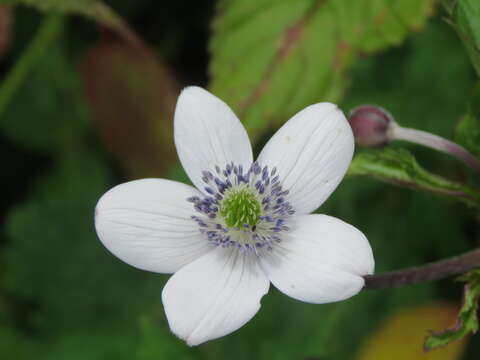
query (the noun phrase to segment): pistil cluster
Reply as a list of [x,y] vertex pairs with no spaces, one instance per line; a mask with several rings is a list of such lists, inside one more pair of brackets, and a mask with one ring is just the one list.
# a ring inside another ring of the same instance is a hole
[[214,171],[202,171],[202,179],[205,185],[204,190],[207,195],[203,197],[193,197],[186,199],[192,203],[198,215],[193,215],[192,219],[197,222],[201,233],[216,246],[228,247],[233,246],[243,251],[252,251],[258,254],[260,249],[270,250],[274,243],[282,241],[282,234],[289,231],[288,218],[295,212],[291,205],[285,198],[290,191],[282,189],[279,176],[276,168],[270,169],[255,162],[247,169],[232,162],[222,169],[216,165]]

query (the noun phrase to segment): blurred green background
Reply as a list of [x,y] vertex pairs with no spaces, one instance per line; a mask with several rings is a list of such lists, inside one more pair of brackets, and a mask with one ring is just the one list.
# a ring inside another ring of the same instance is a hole
[[[290,299],[272,287],[256,317],[240,330],[224,338],[191,349],[169,332],[159,297],[168,276],[139,271],[117,260],[96,240],[92,212],[99,197],[112,186],[126,180],[150,176],[188,181],[178,163],[172,141],[172,116],[178,90],[190,84],[207,87],[226,100],[243,119],[258,151],[271,134],[296,111],[311,103],[324,100],[337,101],[345,112],[362,103],[378,104],[390,110],[400,123],[453,139],[456,124],[465,113],[477,78],[467,52],[453,28],[443,19],[447,14],[436,2],[424,0],[342,1],[283,0],[199,1],[110,0],[100,5],[98,1],[24,1],[17,5],[0,5],[0,149],[2,194],[0,204],[0,358],[5,359],[219,359],[479,359],[478,336],[424,355],[420,346],[429,329],[441,329],[453,323],[455,310],[461,303],[461,285],[449,280],[394,289],[365,291],[346,302],[315,306]],[[372,243],[378,272],[412,266],[461,253],[478,245],[479,231],[477,212],[452,198],[392,186],[364,177],[347,177],[320,211],[341,218],[362,230]],[[466,168],[448,157],[419,147],[407,146],[426,169],[460,182],[472,181]],[[132,27],[127,30],[113,11]]]

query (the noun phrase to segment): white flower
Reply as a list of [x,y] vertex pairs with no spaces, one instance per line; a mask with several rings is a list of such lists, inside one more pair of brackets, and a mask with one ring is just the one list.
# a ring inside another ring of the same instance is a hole
[[254,163],[250,143],[245,129],[230,108],[218,98],[198,87],[187,87],[179,97],[174,118],[174,138],[181,163],[196,188],[166,179],[142,179],[118,185],[103,195],[96,207],[95,223],[98,236],[107,249],[123,261],[138,268],[159,273],[174,273],[163,289],[162,300],[171,330],[191,346],[226,335],[238,329],[253,317],[260,308],[260,300],[268,291],[270,282],[282,292],[294,298],[311,303],[324,303],[343,300],[357,294],[365,284],[362,276],[373,273],[374,263],[371,247],[364,235],[354,227],[330,216],[310,214],[324,202],[341,181],[350,163],[354,147],[352,132],[343,114],[333,103],[321,103],[309,106],[290,119],[270,140]]

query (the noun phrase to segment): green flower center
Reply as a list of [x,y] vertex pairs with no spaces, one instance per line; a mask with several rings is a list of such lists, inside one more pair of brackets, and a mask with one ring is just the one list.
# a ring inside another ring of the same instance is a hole
[[254,192],[247,187],[246,188],[236,189],[231,189],[225,193],[224,198],[220,204],[219,212],[228,227],[241,227],[246,224],[252,227],[258,223],[261,212],[261,207]]

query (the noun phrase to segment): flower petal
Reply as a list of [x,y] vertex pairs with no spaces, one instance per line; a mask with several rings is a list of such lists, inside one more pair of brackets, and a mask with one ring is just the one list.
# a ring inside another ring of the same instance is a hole
[[284,188],[290,191],[288,199],[298,214],[305,214],[314,211],[325,201],[338,185],[347,170],[353,156],[354,142],[352,131],[345,117],[336,105],[329,103],[319,103],[308,107],[298,113],[279,129],[266,145],[259,155],[258,161],[262,166],[276,167]]
[[238,329],[253,317],[260,308],[260,299],[268,292],[269,282],[264,273],[258,265],[256,258],[232,248],[224,249],[220,247],[176,272],[168,281],[162,293],[162,299],[169,324],[172,332],[192,346],[226,335]]
[[192,86],[185,88],[179,96],[175,112],[174,135],[177,151],[181,162],[190,179],[197,188],[203,191],[205,185],[202,181],[202,171],[208,170],[212,171],[216,165],[222,168],[232,161],[237,165],[242,165],[244,169],[248,169],[253,160],[251,145],[245,129],[231,109],[221,100],[202,88]]
[[197,190],[190,186],[180,183],[163,179],[143,179],[125,183],[114,187],[102,196],[97,205],[95,213],[95,224],[98,236],[106,248],[123,261],[135,267],[150,271],[164,273],[171,273],[201,256],[213,248],[201,235],[197,225],[190,217],[194,213],[193,205],[185,200],[189,197],[201,195]]
[[374,262],[371,248],[368,241],[362,233],[354,227],[336,218],[324,215],[313,214],[300,216],[296,219],[294,228],[288,237],[274,247],[271,253],[261,259],[261,265],[270,280],[279,290],[296,299],[312,303],[325,303],[343,300],[357,294],[362,288],[364,284],[363,275],[373,274]]

